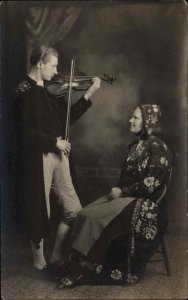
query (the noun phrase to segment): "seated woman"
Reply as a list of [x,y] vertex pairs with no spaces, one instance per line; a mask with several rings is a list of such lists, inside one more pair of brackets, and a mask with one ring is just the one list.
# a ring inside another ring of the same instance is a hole
[[160,120],[161,114],[159,106],[147,104],[137,106],[130,121],[130,131],[138,136],[138,140],[134,142],[128,147],[119,180],[116,186],[112,188],[110,194],[102,197],[85,207],[78,215],[76,219],[72,230],[71,253],[71,257],[70,268],[66,276],[61,277],[58,287],[61,288],[73,286],[78,280],[83,277],[86,268],[90,268],[100,274],[98,278],[103,279],[108,280],[124,284],[137,282],[143,275],[147,262],[154,253],[167,226],[167,217],[165,203],[163,197],[166,191],[171,173],[172,163],[172,156],[166,144],[160,139],[153,134],[161,132]]

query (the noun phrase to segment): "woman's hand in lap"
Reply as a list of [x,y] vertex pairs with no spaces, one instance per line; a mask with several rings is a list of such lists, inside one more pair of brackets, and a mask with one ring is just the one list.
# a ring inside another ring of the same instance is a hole
[[113,187],[111,190],[109,197],[110,201],[111,200],[121,197],[122,195],[121,189],[118,187]]

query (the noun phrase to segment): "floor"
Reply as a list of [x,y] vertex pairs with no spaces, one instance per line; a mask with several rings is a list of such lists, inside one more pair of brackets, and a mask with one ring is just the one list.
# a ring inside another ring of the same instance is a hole
[[[163,262],[153,263],[148,264],[144,279],[136,285],[124,287],[120,286],[98,285],[91,283],[86,283],[75,287],[69,290],[56,290],[56,282],[42,276],[32,268],[32,257],[29,243],[28,243],[19,236],[3,233],[2,236],[2,260],[1,283],[1,291],[2,299],[10,300],[19,299],[17,300],[26,299],[75,299],[148,299],[186,299],[188,295],[187,284],[187,263],[186,259],[187,253],[186,247],[187,241],[187,235],[184,233],[167,233],[165,239],[170,263],[171,273],[170,277],[166,276]],[[50,247],[49,248],[47,255],[49,255]]]

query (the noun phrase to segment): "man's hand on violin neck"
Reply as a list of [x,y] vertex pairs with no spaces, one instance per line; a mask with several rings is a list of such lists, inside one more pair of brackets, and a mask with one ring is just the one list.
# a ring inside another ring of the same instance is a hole
[[97,77],[93,78],[92,82],[93,80],[93,85],[91,85],[97,89],[99,89],[101,84],[101,79]]
[[94,94],[96,90],[100,88],[101,83],[101,79],[97,77],[96,77],[92,79],[93,83],[87,91],[85,95],[84,96],[85,99],[87,100]]
[[64,152],[66,156],[67,155],[68,155],[71,149],[71,145],[68,141],[64,140],[57,139],[56,147],[60,150]]

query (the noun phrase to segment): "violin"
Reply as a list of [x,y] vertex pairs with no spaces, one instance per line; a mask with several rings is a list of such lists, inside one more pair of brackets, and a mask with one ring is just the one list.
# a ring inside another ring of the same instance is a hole
[[[66,94],[69,89],[70,76],[66,76],[59,74],[52,80],[46,83],[45,86],[45,87],[50,94],[54,96],[59,97],[66,95]],[[94,77],[98,77],[102,80],[108,83],[108,84],[112,84],[116,79],[115,77],[110,76],[106,74],[105,74],[101,76],[73,76],[71,86],[72,84],[72,89],[76,91],[84,91],[88,90],[88,89],[92,83],[92,81]]]

